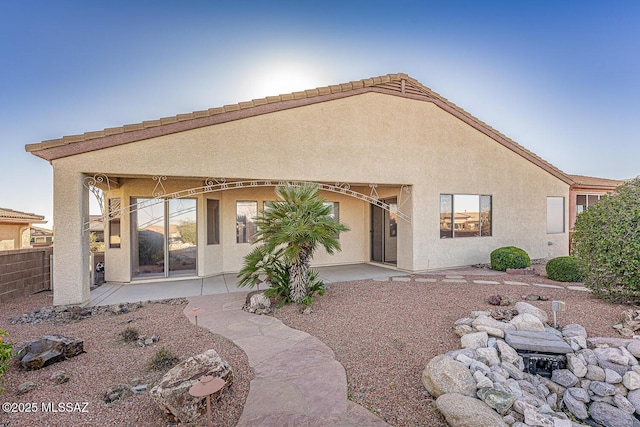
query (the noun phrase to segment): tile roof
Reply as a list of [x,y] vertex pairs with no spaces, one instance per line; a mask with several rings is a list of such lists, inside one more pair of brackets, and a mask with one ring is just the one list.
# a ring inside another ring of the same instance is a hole
[[27,213],[5,208],[0,208],[0,221],[5,222],[27,222],[44,223],[44,216],[31,213]]
[[369,92],[377,92],[431,102],[465,122],[568,184],[572,183],[572,179],[554,166],[467,112],[404,73],[392,74],[286,94],[282,94],[199,111],[101,130],[44,141],[40,143],[26,145],[26,151],[49,161],[59,158],[169,134],[267,113]]
[[625,183],[626,180],[617,180],[601,178],[593,177],[578,175],[568,175],[574,182],[574,186],[579,187],[590,187],[615,188]]

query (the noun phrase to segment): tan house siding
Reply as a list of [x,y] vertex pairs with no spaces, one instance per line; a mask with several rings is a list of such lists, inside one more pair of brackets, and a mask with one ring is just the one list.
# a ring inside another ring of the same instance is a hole
[[[119,197],[125,207],[133,197],[150,197],[158,188],[157,176],[167,177],[162,182],[165,193],[203,186],[205,178],[219,178],[227,180],[311,181],[325,183],[345,183],[366,196],[374,183],[380,199],[396,197],[403,212],[411,218],[410,222],[399,220],[397,228],[397,267],[411,272],[488,262],[492,249],[507,245],[519,245],[534,258],[544,258],[567,254],[568,232],[548,235],[546,231],[546,203],[549,196],[565,197],[565,226],[568,220],[569,178],[553,167],[442,99],[390,95],[384,91],[362,91],[296,107],[270,111],[136,141],[106,146],[96,139],[98,150],[86,151],[86,145],[95,141],[81,138],[66,145],[59,141],[44,144],[68,153],[74,150],[73,144],[85,144],[83,150],[52,160],[55,184],[55,218],[64,218],[60,225],[55,220],[56,250],[63,253],[54,266],[56,285],[63,282],[55,296],[55,304],[88,299],[88,286],[83,280],[87,236],[79,232],[88,216],[88,191],[83,186],[83,177],[101,173],[118,180],[107,197]],[[235,243],[235,206],[237,200],[256,200],[260,209],[264,200],[274,200],[273,189],[256,187],[229,190],[190,196],[197,200],[198,218],[198,276],[237,271],[252,245]],[[440,197],[442,193],[492,195],[493,232],[491,237],[440,239]],[[340,220],[351,227],[351,231],[340,236],[343,251],[330,257],[320,251],[314,259],[315,265],[366,262],[371,260],[371,207],[367,202],[340,194],[324,191],[326,200],[340,202]],[[128,210],[121,219],[121,248],[106,248],[106,281],[131,282],[131,225]],[[220,200],[220,245],[206,245],[206,202],[207,198]]]

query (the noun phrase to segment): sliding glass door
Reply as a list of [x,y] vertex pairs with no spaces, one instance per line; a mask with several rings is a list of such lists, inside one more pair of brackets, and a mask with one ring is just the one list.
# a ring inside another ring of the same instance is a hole
[[197,248],[196,215],[196,199],[171,199],[159,202],[155,199],[143,198],[135,198],[131,201],[138,208],[131,213],[132,247],[132,277],[137,278],[168,277],[178,275],[196,275]]

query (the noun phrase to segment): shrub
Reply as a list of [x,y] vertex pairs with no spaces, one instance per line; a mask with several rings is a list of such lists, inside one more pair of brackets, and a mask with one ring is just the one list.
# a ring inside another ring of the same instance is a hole
[[527,253],[522,249],[512,246],[499,248],[491,252],[490,257],[492,270],[505,271],[508,269],[516,269],[525,268],[530,266],[530,259]]
[[546,265],[546,271],[549,279],[562,282],[580,282],[584,280],[584,274],[582,264],[578,258],[571,256],[562,256],[550,260]]
[[11,343],[4,342],[4,338],[7,334],[6,330],[0,329],[0,395],[3,390],[2,386],[4,385],[4,374],[9,368],[9,362],[12,356],[12,352],[13,346]]
[[615,194],[602,198],[598,203],[577,216],[573,241],[573,253],[582,261],[585,271],[585,286],[591,290],[594,295],[615,303],[640,303],[640,176],[618,187]]
[[180,359],[174,355],[170,351],[165,348],[162,348],[157,351],[149,364],[149,370],[163,371],[167,371],[177,365]]
[[120,334],[120,335],[124,341],[128,343],[136,341],[139,338],[140,334],[139,330],[133,327],[126,327]]

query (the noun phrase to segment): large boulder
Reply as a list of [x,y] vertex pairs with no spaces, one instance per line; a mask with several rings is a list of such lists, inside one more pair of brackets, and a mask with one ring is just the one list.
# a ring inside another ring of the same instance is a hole
[[252,291],[247,295],[245,303],[242,309],[250,313],[261,314],[269,314],[271,311],[271,303],[269,297],[266,296],[264,291]]
[[631,415],[616,407],[603,402],[593,402],[590,406],[589,411],[592,419],[598,423],[606,427],[640,427],[640,421]]
[[528,313],[524,313],[516,316],[509,322],[515,326],[516,330],[521,331],[535,331],[542,332],[546,329],[543,323],[538,317],[533,314]]
[[476,383],[470,371],[461,363],[446,355],[439,355],[430,360],[423,372],[422,377],[422,383],[431,396],[436,398],[446,393],[457,393],[468,396],[474,397],[476,393]]
[[20,362],[21,367],[27,370],[35,370],[78,355],[84,353],[82,339],[70,338],[60,335],[49,335],[41,337],[37,340],[14,349],[14,355]]
[[458,393],[447,393],[438,397],[436,401],[436,406],[445,418],[450,427],[507,427],[501,416],[485,403],[480,400]]
[[533,305],[526,302],[520,301],[515,304],[515,310],[517,310],[519,314],[531,314],[538,318],[542,323],[548,323],[548,318],[547,313],[543,310]]
[[206,411],[206,397],[194,397],[189,394],[189,389],[203,376],[220,377],[227,383],[221,390],[210,396],[214,401],[232,384],[233,374],[230,365],[218,355],[216,351],[211,349],[201,354],[191,357],[177,365],[167,372],[159,383],[151,389],[150,394],[154,400],[172,421],[182,423],[191,423]]

